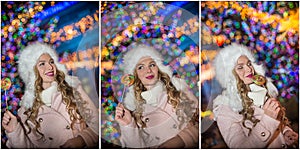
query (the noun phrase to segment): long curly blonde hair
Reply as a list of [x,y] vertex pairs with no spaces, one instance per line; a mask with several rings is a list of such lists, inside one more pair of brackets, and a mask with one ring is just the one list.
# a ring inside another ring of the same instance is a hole
[[[252,129],[245,126],[245,121],[248,120],[255,124],[252,126],[255,126],[260,120],[257,119],[253,117],[254,113],[254,108],[250,106],[254,105],[253,104],[253,100],[250,98],[249,98],[247,94],[250,90],[250,89],[249,85],[244,84],[244,83],[239,77],[235,71],[233,68],[232,72],[236,79],[237,83],[237,88],[242,101],[243,110],[240,112],[243,116],[243,126],[249,130],[250,132],[247,134],[250,134],[251,133]],[[285,126],[289,126],[289,122],[288,119],[285,114],[285,109],[284,107],[280,105],[280,109],[279,114],[277,118],[281,123],[279,127],[280,131],[283,131],[283,129]],[[265,83],[264,87],[267,88],[266,83]],[[270,98],[271,96],[268,94],[266,95]],[[254,72],[254,76],[255,75],[258,73]]]
[[[88,110],[84,111],[81,111],[86,109],[85,106],[86,102],[82,100],[82,98],[79,92],[75,89],[70,86],[65,80],[65,75],[62,71],[58,70],[56,75],[55,80],[58,84],[58,91],[60,91],[62,95],[62,100],[64,104],[66,104],[67,111],[70,117],[71,123],[71,129],[75,128],[74,127],[75,122],[84,123],[85,123],[86,118],[87,120],[90,116],[89,112]],[[37,120],[38,114],[39,114],[39,110],[44,104],[40,96],[43,90],[45,90],[42,86],[43,81],[40,75],[39,74],[36,66],[34,66],[34,70],[36,78],[35,85],[35,97],[32,108],[27,109],[24,113],[27,117],[25,124],[28,128],[28,130],[27,134],[29,134],[30,133],[32,129],[29,124],[29,121],[33,123],[35,127],[33,129],[35,131],[39,134],[44,138],[44,134],[42,133],[40,128],[40,124]]]
[[[183,92],[177,90],[171,81],[171,80],[168,74],[164,73],[158,68],[158,79],[165,85],[167,93],[167,102],[173,106],[173,107],[176,111],[177,118],[180,123],[179,126],[179,130],[183,124],[191,119],[192,115],[192,107],[193,102],[189,101],[186,96]],[[139,124],[142,128],[146,128],[146,124],[142,119],[142,115],[144,110],[143,105],[147,102],[142,98],[141,94],[142,92],[147,90],[142,83],[140,79],[136,78],[133,86],[135,95],[136,103],[136,109],[133,113],[133,116],[137,124]],[[137,76],[137,72],[135,70],[134,72],[134,76]]]

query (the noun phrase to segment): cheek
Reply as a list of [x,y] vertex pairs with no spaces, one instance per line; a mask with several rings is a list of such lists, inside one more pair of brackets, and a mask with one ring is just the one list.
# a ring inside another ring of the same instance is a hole
[[158,68],[156,66],[155,69],[154,67],[152,71],[155,72],[153,73],[157,75],[158,73]]
[[244,76],[243,71],[239,70],[236,70],[236,72],[239,78],[242,79],[243,79],[243,74]]
[[141,70],[137,70],[136,72],[139,79],[141,79],[143,75],[143,72]]
[[38,68],[38,72],[40,76],[42,76],[44,72],[44,69],[42,68]]

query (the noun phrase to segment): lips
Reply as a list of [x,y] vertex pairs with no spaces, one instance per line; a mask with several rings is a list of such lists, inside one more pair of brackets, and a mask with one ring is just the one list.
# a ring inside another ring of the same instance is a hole
[[52,72],[47,72],[45,75],[52,77],[54,76],[54,71],[50,71]]
[[154,75],[150,75],[145,78],[149,79],[153,79],[154,77]]
[[253,76],[253,74],[250,74],[245,77],[252,78]]

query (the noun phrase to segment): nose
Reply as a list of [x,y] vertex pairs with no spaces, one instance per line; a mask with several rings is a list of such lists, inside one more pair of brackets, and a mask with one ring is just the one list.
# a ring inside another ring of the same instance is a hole
[[47,70],[52,70],[53,68],[53,64],[48,64],[47,66]]
[[151,67],[147,67],[147,73],[151,73],[152,71]]
[[252,70],[252,68],[246,65],[245,68],[246,73],[247,72],[251,72]]

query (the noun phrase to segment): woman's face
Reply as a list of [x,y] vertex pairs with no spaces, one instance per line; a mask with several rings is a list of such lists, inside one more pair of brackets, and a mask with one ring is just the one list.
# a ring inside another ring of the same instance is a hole
[[55,66],[54,61],[49,54],[42,54],[38,60],[37,64],[36,65],[38,71],[41,78],[42,78],[44,84],[45,83],[50,83],[54,81],[56,74],[56,64]]
[[142,57],[137,64],[135,69],[137,73],[138,78],[140,79],[142,83],[147,89],[151,89],[156,83],[158,80],[158,68],[154,60],[150,57]]
[[235,67],[235,71],[239,77],[244,83],[245,84],[251,84],[253,81],[252,76],[253,78],[254,73],[254,69],[252,65],[250,60],[245,56],[243,55],[238,58],[237,63]]

